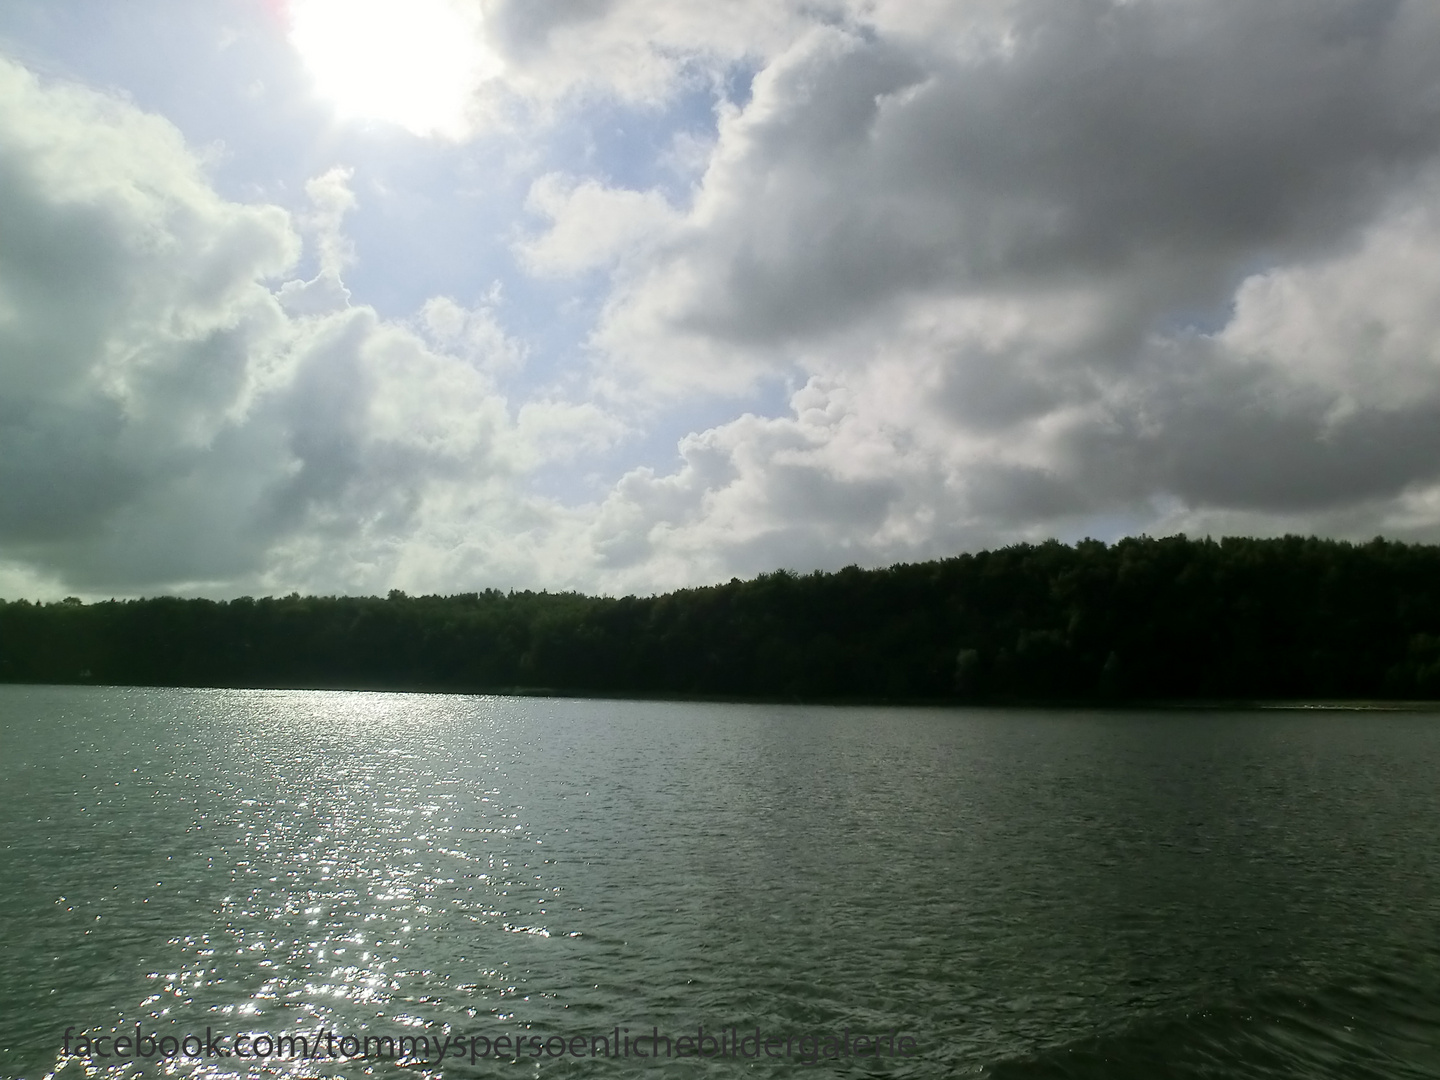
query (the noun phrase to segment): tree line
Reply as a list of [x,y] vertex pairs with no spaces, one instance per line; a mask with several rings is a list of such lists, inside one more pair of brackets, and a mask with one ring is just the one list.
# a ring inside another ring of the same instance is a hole
[[646,598],[497,590],[448,596],[242,598],[226,601],[167,597],[95,603],[0,601],[0,681],[227,687],[326,687],[825,700],[1097,702],[1314,698],[1440,698],[1440,547],[1381,541],[1358,544],[1308,538],[1203,540],[1180,537],[1026,544],[923,563],[802,575],[784,571]]

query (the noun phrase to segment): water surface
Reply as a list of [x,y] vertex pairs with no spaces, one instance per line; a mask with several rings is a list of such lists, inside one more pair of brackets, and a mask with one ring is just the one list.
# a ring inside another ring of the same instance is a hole
[[[1408,713],[1110,713],[712,705],[351,693],[0,687],[0,1074],[7,1076],[494,1076],[790,1075],[1062,1077],[1440,1077],[1440,718]],[[612,1032],[907,1033],[917,1040],[912,1058],[661,1060],[554,1057],[419,1063],[213,1059],[122,1062],[61,1056],[61,1032],[122,1033],[142,1030],[452,1036]]]

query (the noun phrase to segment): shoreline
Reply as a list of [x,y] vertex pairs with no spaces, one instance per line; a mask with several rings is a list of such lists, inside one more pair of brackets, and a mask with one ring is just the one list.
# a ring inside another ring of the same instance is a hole
[[1161,699],[1127,700],[997,698],[988,700],[950,698],[761,696],[710,694],[648,693],[637,691],[595,691],[567,688],[525,687],[464,687],[299,683],[288,685],[264,684],[114,683],[79,681],[0,681],[0,687],[77,687],[118,690],[179,690],[411,694],[417,695],[611,701],[660,702],[858,708],[874,707],[967,710],[1041,710],[1045,711],[1168,712],[1319,712],[1440,713],[1440,700],[1295,698],[1275,699]]

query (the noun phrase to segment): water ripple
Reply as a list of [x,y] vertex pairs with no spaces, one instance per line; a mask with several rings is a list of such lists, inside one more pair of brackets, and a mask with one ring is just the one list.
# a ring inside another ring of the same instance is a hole
[[[576,702],[381,694],[0,687],[4,749],[0,818],[9,886],[0,901],[7,982],[0,992],[0,1069],[8,1076],[371,1076],[385,1064],[175,1059],[141,1066],[58,1056],[62,1031],[192,1033],[455,1037],[760,1027],[775,1034],[911,1032],[920,1042],[915,1059],[853,1059],[843,1067],[859,1076],[1437,1076],[1440,867],[1435,830],[1440,730],[1428,717],[1003,713]],[[541,1061],[554,1077],[653,1074],[634,1058]],[[415,1064],[415,1076],[491,1076],[494,1063]],[[793,1075],[794,1061],[730,1062],[752,1075]],[[704,1063],[670,1062],[685,1075]]]

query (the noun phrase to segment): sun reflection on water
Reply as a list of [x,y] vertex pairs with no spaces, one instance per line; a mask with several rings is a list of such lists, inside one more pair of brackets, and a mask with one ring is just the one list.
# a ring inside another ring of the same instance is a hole
[[[536,842],[505,797],[503,769],[490,761],[485,714],[468,698],[459,740],[454,700],[384,694],[222,693],[227,699],[206,728],[209,756],[227,763],[211,775],[209,796],[187,833],[196,838],[204,870],[193,886],[195,903],[212,903],[207,930],[168,939],[169,960],[147,972],[147,992],[116,1017],[113,1033],[141,1021],[148,1030],[181,1034],[210,1027],[229,1032],[381,1031],[433,1025],[436,1005],[465,1018],[494,1012],[520,986],[505,964],[483,964],[475,930],[544,939],[551,929],[534,921],[540,874],[520,875]],[[297,1075],[294,1062],[254,1062],[238,1073],[233,1063],[169,1061],[164,1071],[195,1076]],[[86,1074],[121,1076],[133,1073],[134,1063],[98,1069],[92,1062]],[[424,749],[429,737],[440,737],[450,752],[442,760]],[[70,1075],[79,1061],[57,1059],[58,1074]]]

